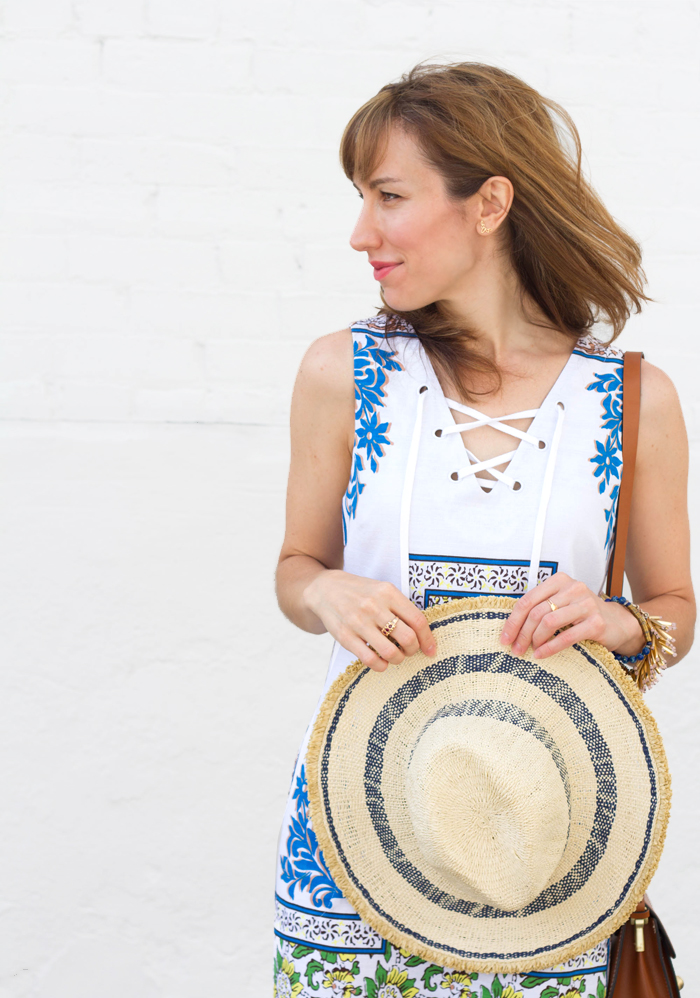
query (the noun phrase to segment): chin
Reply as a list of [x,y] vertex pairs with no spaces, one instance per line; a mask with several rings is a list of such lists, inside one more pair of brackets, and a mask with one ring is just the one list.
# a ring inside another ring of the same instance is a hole
[[428,293],[422,294],[402,289],[395,289],[382,287],[382,292],[384,300],[387,306],[399,312],[409,312],[422,308],[436,300],[436,297],[431,297]]

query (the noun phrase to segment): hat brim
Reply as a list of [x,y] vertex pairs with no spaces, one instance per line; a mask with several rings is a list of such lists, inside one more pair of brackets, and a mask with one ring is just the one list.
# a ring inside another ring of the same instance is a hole
[[[515,655],[498,641],[504,623],[516,601],[507,597],[482,596],[451,601],[424,611],[439,645],[433,660],[419,653],[378,674],[354,661],[330,688],[322,704],[310,738],[306,760],[311,819],[328,867],[340,889],[365,921],[395,945],[449,968],[484,972],[544,970],[579,954],[611,935],[632,912],[650,882],[661,855],[670,808],[670,776],[658,728],[637,687],[606,648],[589,640],[542,660]],[[539,897],[520,910],[507,911],[472,901],[434,873],[416,845],[405,809],[405,775],[414,731],[444,706],[456,704],[482,713],[497,704],[515,705],[501,721],[526,713],[556,744],[571,792],[571,832],[561,861]]]

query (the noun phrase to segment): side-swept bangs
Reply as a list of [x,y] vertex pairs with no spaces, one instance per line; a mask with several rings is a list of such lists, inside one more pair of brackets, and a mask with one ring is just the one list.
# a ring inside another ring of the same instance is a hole
[[377,96],[369,101],[356,112],[344,130],[340,147],[340,160],[346,176],[353,182],[358,180],[362,183],[366,183],[383,158],[386,151],[394,118],[389,93],[386,100],[380,100],[382,90]]

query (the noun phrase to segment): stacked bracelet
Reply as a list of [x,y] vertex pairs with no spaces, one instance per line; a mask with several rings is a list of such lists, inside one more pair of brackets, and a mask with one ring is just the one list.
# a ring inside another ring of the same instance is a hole
[[641,652],[633,656],[624,656],[613,652],[616,659],[625,667],[632,666],[628,671],[642,691],[646,691],[658,681],[659,674],[667,665],[663,653],[676,656],[675,639],[668,632],[676,627],[675,623],[664,621],[660,617],[651,615],[640,607],[621,596],[602,596],[607,602],[614,601],[626,607],[638,621],[645,636],[645,644]]

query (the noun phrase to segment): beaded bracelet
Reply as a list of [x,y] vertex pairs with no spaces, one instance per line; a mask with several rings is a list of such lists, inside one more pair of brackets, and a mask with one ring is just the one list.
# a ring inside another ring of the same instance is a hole
[[619,596],[607,597],[606,595],[605,600],[609,602],[614,601],[628,608],[638,620],[643,630],[646,641],[644,648],[638,653],[632,656],[624,656],[613,651],[613,654],[617,660],[624,664],[631,664],[642,660],[648,655],[652,648],[652,642],[648,625],[644,619],[639,617],[632,608],[639,609],[636,605],[630,603],[625,597]]
[[625,656],[613,652],[614,657],[625,667],[630,666],[627,670],[642,691],[646,691],[658,681],[659,673],[668,666],[662,654],[665,653],[676,657],[675,640],[667,631],[676,627],[676,623],[664,621],[660,617],[651,615],[637,605],[621,596],[609,596],[601,594],[606,602],[616,602],[626,607],[637,619],[642,629],[645,639],[645,646],[637,655]]

